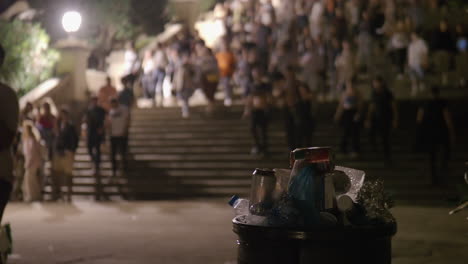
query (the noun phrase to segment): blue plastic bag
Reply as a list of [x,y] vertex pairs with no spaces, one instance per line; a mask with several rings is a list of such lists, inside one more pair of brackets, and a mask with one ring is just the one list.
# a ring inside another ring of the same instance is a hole
[[305,226],[314,226],[319,224],[320,220],[320,211],[323,210],[324,204],[324,179],[317,169],[314,165],[309,165],[301,170],[296,176],[292,178],[288,190],[289,195],[291,196],[297,208],[303,217]]

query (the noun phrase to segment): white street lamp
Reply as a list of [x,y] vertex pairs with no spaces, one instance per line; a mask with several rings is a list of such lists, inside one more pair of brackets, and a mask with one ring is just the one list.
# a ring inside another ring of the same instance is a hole
[[64,29],[67,33],[72,33],[77,32],[80,28],[82,22],[82,18],[79,12],[73,11],[68,11],[63,15],[62,20],[62,25]]

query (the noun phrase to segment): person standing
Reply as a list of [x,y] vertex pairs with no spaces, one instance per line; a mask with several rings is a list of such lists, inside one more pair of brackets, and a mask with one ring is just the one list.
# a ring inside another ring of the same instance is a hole
[[143,61],[142,64],[142,72],[141,85],[143,92],[144,97],[147,99],[153,99],[155,95],[155,89],[156,85],[154,82],[153,74],[155,70],[154,60],[153,59],[154,55],[154,51],[150,50],[147,50],[144,55]]
[[[11,148],[16,135],[18,125],[19,111],[18,99],[14,90],[5,84],[0,83],[0,139],[0,224],[1,222],[4,210],[7,204],[12,190],[13,174],[13,159],[11,151]],[[2,46],[0,44],[0,70],[3,65],[4,60],[6,55]]]
[[27,202],[39,201],[42,200],[42,181],[40,178],[39,170],[42,166],[43,162],[42,158],[41,145],[33,130],[33,123],[25,123],[22,136],[22,149],[24,157],[24,170],[25,170],[23,183],[22,186],[23,196],[23,200]]
[[221,46],[221,50],[216,54],[216,57],[219,69],[220,75],[220,79],[221,85],[224,89],[225,94],[225,98],[224,102],[225,106],[232,106],[232,88],[231,81],[235,70],[236,62],[235,57],[229,47],[229,43],[225,40]]
[[256,65],[252,70],[253,82],[252,89],[246,101],[244,116],[250,116],[251,124],[251,131],[254,141],[255,146],[251,149],[251,154],[257,154],[268,155],[268,119],[269,101],[271,100],[272,90],[272,84],[261,75],[261,66]]
[[338,79],[337,86],[337,95],[340,95],[342,90],[347,83],[351,82],[354,75],[354,65],[355,63],[353,54],[351,50],[351,47],[348,41],[342,41],[342,51],[340,55],[336,59],[335,63],[337,74]]
[[359,154],[360,148],[360,126],[362,107],[362,99],[359,92],[355,89],[353,81],[348,81],[346,85],[346,89],[341,96],[335,115],[335,121],[341,123],[343,130],[342,138],[340,143],[340,147],[343,154],[348,154],[348,144],[351,140],[351,147],[350,158],[357,158]]
[[105,123],[106,112],[103,108],[98,105],[98,97],[93,96],[90,101],[85,117],[87,137],[87,144],[88,152],[94,164],[94,173],[95,175],[99,174],[101,158],[101,144],[103,143],[105,135],[104,127]]
[[153,84],[155,85],[154,90],[154,98],[156,106],[163,106],[163,85],[164,79],[166,75],[166,68],[169,62],[166,54],[165,47],[162,43],[158,43],[156,51],[154,53],[154,58],[153,56],[154,63]]
[[128,134],[130,117],[128,108],[122,105],[120,105],[117,99],[111,99],[111,109],[109,113],[109,130],[111,145],[111,153],[112,173],[112,177],[116,177],[117,167],[117,162],[116,158],[117,154],[120,154],[124,170],[128,169],[127,168],[127,160]]
[[284,98],[284,115],[288,146],[291,151],[297,148],[303,147],[307,147],[308,141],[311,137],[307,134],[313,132],[306,128],[311,128],[310,124],[305,123],[310,114],[305,113],[306,109],[309,105],[304,104],[308,96],[307,86],[298,81],[296,75],[296,70],[294,66],[288,66],[285,78],[285,82],[284,89],[280,95],[280,97]]
[[179,53],[179,59],[177,68],[175,72],[174,81],[174,87],[181,104],[182,116],[184,118],[189,118],[190,115],[189,102],[190,97],[193,95],[194,89],[194,75],[195,75],[192,64],[190,64],[189,59],[189,54],[185,53]]
[[75,126],[71,123],[68,110],[64,108],[60,111],[59,117],[57,120],[55,144],[54,153],[52,161],[52,199],[57,200],[62,197],[61,190],[63,185],[66,185],[68,189],[67,197],[66,201],[71,202],[73,175],[73,169],[74,157],[78,144],[78,135]]
[[214,109],[215,97],[216,90],[219,82],[219,75],[218,64],[216,58],[211,50],[204,45],[203,41],[199,41],[196,45],[197,57],[196,56],[197,76],[197,82],[201,87],[204,94],[208,101],[207,112],[212,113]]
[[392,59],[394,64],[398,67],[398,79],[402,79],[405,69],[405,64],[407,52],[408,43],[408,39],[407,35],[404,30],[404,26],[403,22],[399,21],[396,25],[396,30],[392,34],[389,41],[390,55]]
[[98,105],[105,109],[108,112],[111,108],[110,100],[116,97],[117,95],[117,91],[115,87],[111,85],[111,78],[107,76],[106,80],[106,84],[102,87],[100,89],[98,93]]
[[382,77],[379,76],[372,81],[372,91],[371,100],[367,116],[366,125],[370,130],[370,140],[373,148],[376,149],[376,137],[379,136],[382,142],[384,153],[385,161],[389,163],[391,158],[390,143],[390,133],[393,126],[394,130],[398,124],[398,115],[397,106],[392,92],[386,86]]
[[131,109],[135,102],[135,98],[133,90],[132,81],[126,77],[125,77],[121,79],[121,80],[123,87],[123,89],[119,92],[118,97],[118,99],[119,103]]
[[29,121],[34,122],[36,118],[35,119],[34,111],[34,107],[32,103],[31,102],[27,102],[23,110],[21,111],[20,116],[20,125],[25,121]]
[[415,32],[411,32],[411,41],[408,48],[408,63],[412,85],[411,95],[414,96],[420,91],[423,91],[425,87],[423,82],[425,75],[425,69],[428,65],[428,48],[426,42]]
[[43,112],[39,117],[37,122],[37,126],[41,134],[42,139],[45,141],[47,149],[48,149],[48,157],[51,161],[53,154],[53,144],[55,136],[54,133],[55,128],[56,124],[56,117],[52,114],[51,109],[51,105],[47,102],[45,102],[42,106]]
[[[421,127],[422,134],[418,135],[426,149],[429,156],[432,185],[441,185],[446,183],[446,179],[443,179],[442,176],[447,174],[451,143],[455,143],[455,132],[450,111],[449,110],[446,101],[440,97],[440,92],[438,87],[432,87],[431,92],[432,96],[429,102],[425,106],[418,109],[417,118],[417,122]],[[441,163],[439,168],[438,162]]]

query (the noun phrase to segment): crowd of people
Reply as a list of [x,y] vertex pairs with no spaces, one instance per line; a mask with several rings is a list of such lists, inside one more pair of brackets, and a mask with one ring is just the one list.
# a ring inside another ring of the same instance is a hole
[[[289,1],[273,0],[252,1],[248,0],[226,0],[216,6],[213,14],[223,25],[225,34],[214,46],[208,47],[202,35],[185,31],[163,44],[159,43],[154,49],[147,51],[142,61],[143,72],[141,82],[145,96],[152,99],[161,98],[165,80],[172,84],[172,91],[179,98],[183,117],[189,118],[189,100],[196,89],[202,90],[208,102],[207,113],[215,111],[215,94],[218,87],[224,92],[224,106],[231,106],[235,89],[240,93],[245,106],[245,116],[251,119],[251,130],[255,143],[251,153],[268,154],[268,111],[273,107],[281,109],[284,117],[289,149],[310,145],[312,132],[315,126],[311,108],[315,102],[330,99],[339,101],[335,118],[343,127],[343,135],[340,146],[342,152],[355,157],[360,153],[359,132],[362,125],[369,127],[372,142],[376,142],[377,136],[381,138],[386,159],[390,161],[390,130],[398,125],[398,113],[394,97],[388,84],[389,72],[392,79],[403,79],[406,75],[411,81],[410,94],[414,96],[426,90],[426,86],[433,86],[427,80],[427,76],[438,71],[443,78],[447,72],[462,68],[468,59],[466,50],[467,37],[460,21],[451,22],[443,15],[447,13],[447,1],[421,0],[293,0]],[[367,86],[372,88],[371,98],[364,98],[358,87],[358,78],[361,74],[370,76]],[[465,85],[465,74],[457,76],[460,85]],[[435,84],[442,86],[447,82],[443,80]],[[162,100],[156,99],[158,106]],[[364,107],[369,100],[369,108]]]
[[[50,162],[51,201],[62,200],[71,201],[72,189],[73,166],[80,136],[85,136],[88,152],[94,165],[93,174],[97,176],[100,172],[101,154],[101,147],[106,144],[106,137],[109,143],[113,178],[117,174],[118,168],[117,155],[121,155],[122,169],[126,169],[126,164],[128,137],[128,130],[130,123],[130,112],[133,102],[133,93],[126,78],[122,79],[125,88],[118,93],[115,88],[108,77],[105,85],[101,87],[96,95],[91,95],[88,107],[79,122],[73,119],[78,114],[63,106],[57,110],[52,100],[47,100],[37,107],[28,102],[19,114],[18,128],[13,144],[15,179],[12,189],[11,198],[17,200],[23,200],[28,202],[39,201],[43,200],[43,190],[46,182],[45,171],[46,161]],[[76,124],[82,122],[81,133]],[[67,187],[67,192],[62,192],[63,187]]]
[[[133,88],[139,83],[145,97],[153,100],[158,107],[163,105],[163,88],[166,82],[170,83],[173,95],[179,99],[184,119],[190,117],[189,101],[196,89],[202,90],[208,102],[206,112],[210,115],[216,111],[215,95],[219,87],[224,93],[224,104],[227,108],[233,104],[235,92],[239,93],[245,106],[244,117],[250,119],[254,144],[251,154],[268,155],[268,127],[271,108],[281,109],[289,150],[311,145],[315,124],[312,110],[314,104],[321,99],[333,99],[339,101],[334,120],[342,126],[343,133],[340,148],[343,153],[356,158],[360,152],[360,130],[363,125],[369,128],[374,147],[378,136],[381,140],[386,160],[390,162],[390,130],[398,125],[398,111],[393,94],[376,66],[376,58],[388,57],[392,63],[387,65],[385,69],[394,69],[396,79],[408,75],[411,80],[411,94],[415,95],[426,89],[426,74],[445,62],[451,70],[468,61],[466,50],[467,38],[462,24],[450,24],[446,18],[438,16],[438,25],[427,19],[443,12],[446,1],[384,0],[226,0],[216,6],[214,13],[223,22],[225,34],[215,47],[208,47],[202,37],[187,30],[146,52],[140,61],[134,52],[127,58],[131,63],[122,81],[124,88],[119,94],[109,80],[90,101],[83,119],[88,151],[93,162],[95,174],[99,174],[101,159],[101,146],[109,138],[113,177],[118,173],[117,155],[121,156],[123,170],[128,166],[126,161],[131,108],[134,102]],[[44,181],[41,172],[46,160],[51,162],[52,199],[62,199],[62,186],[69,187],[65,198],[70,201],[74,154],[77,150],[79,137],[69,109],[61,108],[55,115],[50,103],[46,102],[39,107],[27,104],[20,114],[19,124],[21,135],[14,138],[16,169],[15,175],[24,175],[11,188],[15,199],[21,193],[25,201],[41,200]],[[417,121],[432,131],[426,138],[430,145],[431,160],[442,149],[444,153],[449,153],[449,140],[454,134],[450,116],[446,104],[440,98],[438,88],[433,88],[433,100],[419,111]],[[371,75],[372,96],[366,100],[357,86],[359,74]],[[0,119],[0,132],[10,131],[16,121],[10,120],[12,111],[1,109],[0,114],[8,113],[8,117]],[[12,180],[2,178],[11,167],[0,165],[0,196],[10,192],[4,190]],[[7,149],[1,140],[0,148],[3,161]],[[440,59],[431,65],[430,56]],[[466,85],[464,77],[459,80],[461,85]],[[432,28],[421,28],[432,23]],[[370,101],[367,108],[364,101]]]

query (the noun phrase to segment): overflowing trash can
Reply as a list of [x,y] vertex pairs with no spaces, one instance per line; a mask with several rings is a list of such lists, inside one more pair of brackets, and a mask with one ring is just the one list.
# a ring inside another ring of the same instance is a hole
[[397,230],[397,223],[389,210],[393,205],[391,197],[385,192],[383,180],[365,181],[365,171],[336,166],[332,149],[328,147],[314,147],[294,150],[290,155],[290,169],[255,169],[252,178],[250,201],[234,195],[228,203],[234,208],[233,231],[238,235],[238,264],[245,264],[355,264],[391,264],[391,241]]

